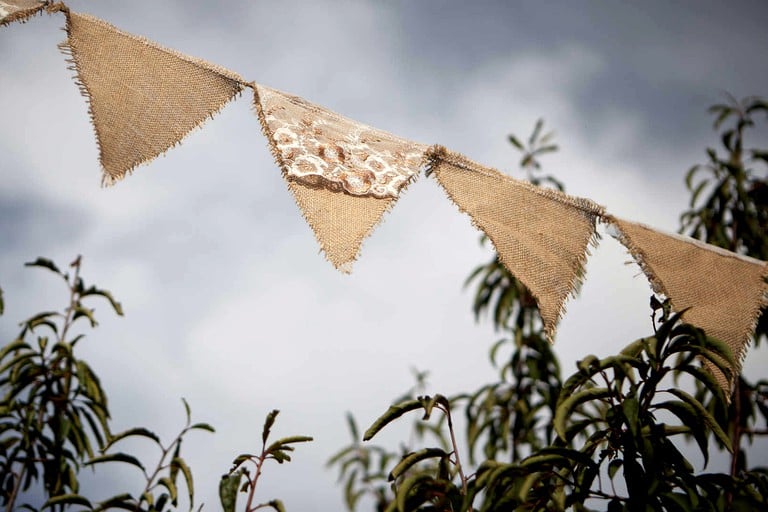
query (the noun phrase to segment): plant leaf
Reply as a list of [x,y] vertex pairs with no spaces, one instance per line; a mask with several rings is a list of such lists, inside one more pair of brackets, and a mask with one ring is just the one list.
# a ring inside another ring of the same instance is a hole
[[239,490],[241,478],[245,471],[244,469],[241,469],[230,475],[222,475],[219,486],[219,497],[223,512],[235,512],[236,508],[237,495]]
[[93,508],[89,500],[81,495],[75,494],[66,494],[52,497],[46,501],[42,508],[43,509],[56,506],[71,505],[80,505],[90,509]]
[[268,413],[263,426],[262,437],[263,443],[265,443],[270,433],[272,427],[278,414],[279,414],[279,410],[275,409]]
[[611,391],[606,388],[588,388],[573,394],[557,406],[553,423],[555,430],[560,438],[565,441],[566,439],[566,422],[571,416],[575,408],[582,403],[592,400],[600,400],[611,395]]
[[148,429],[141,427],[135,427],[111,436],[110,437],[106,446],[105,445],[105,450],[121,440],[126,438],[135,436],[148,438],[160,445],[161,441],[157,435]]
[[443,450],[438,448],[426,448],[418,451],[407,454],[391,471],[388,476],[389,481],[395,480],[404,474],[416,464],[424,460],[431,458],[444,458],[449,456],[449,454]]
[[89,460],[85,463],[86,466],[104,463],[115,462],[121,462],[133,465],[144,471],[146,469],[137,458],[131,455],[123,453],[116,453],[114,454],[108,454],[96,457]]
[[389,407],[387,411],[382,415],[368,428],[364,434],[363,440],[367,441],[371,439],[384,427],[391,422],[408,412],[422,408],[422,402],[417,399],[413,399]]
[[696,411],[700,419],[711,429],[713,433],[729,452],[732,452],[732,448],[730,439],[717,422],[702,404],[692,396],[683,390],[673,388],[666,391],[676,396],[686,403],[692,406]]

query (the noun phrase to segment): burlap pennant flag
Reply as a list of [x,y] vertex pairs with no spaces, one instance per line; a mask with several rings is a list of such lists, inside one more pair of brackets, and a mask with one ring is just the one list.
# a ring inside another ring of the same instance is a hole
[[603,212],[603,208],[586,199],[572,197],[554,190],[539,188],[527,182],[516,180],[495,170],[484,167],[460,155],[437,146],[431,150],[430,170],[458,208],[470,216],[474,225],[483,231],[493,243],[501,263],[528,288],[537,300],[546,335],[552,341],[567,298],[578,286],[583,275],[589,244],[596,240],[596,220]]
[[138,165],[151,160],[177,144],[193,129],[212,116],[241,91],[244,81],[233,72],[161,47],[146,39],[126,33],[103,21],[85,14],[69,13],[67,21],[68,40],[61,48],[70,54],[81,90],[90,102],[90,112],[99,145],[104,184],[111,184],[121,179]]
[[15,21],[20,21],[22,22],[41,11],[45,8],[45,2],[37,0],[0,0],[0,26],[7,25]]
[[[733,253],[688,237],[664,233],[641,224],[611,217],[607,219],[618,231],[614,234],[628,250],[648,278],[655,292],[668,298],[674,310],[679,311],[689,308],[683,315],[684,320],[702,329],[709,335],[728,344],[739,366],[733,370],[738,373],[761,310],[767,303],[768,285],[765,280],[768,275],[768,263]],[[731,384],[722,373],[712,368],[720,384],[727,390]]]
[[382,217],[394,204],[402,190],[417,177],[424,162],[427,147],[353,121],[299,98],[258,84],[255,88],[254,104],[272,152],[295,199],[329,261],[340,271],[349,272],[359,253],[363,240],[369,236]]

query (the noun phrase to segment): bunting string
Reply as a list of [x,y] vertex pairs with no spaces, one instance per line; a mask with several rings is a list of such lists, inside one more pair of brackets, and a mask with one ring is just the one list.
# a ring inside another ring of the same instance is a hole
[[[639,264],[655,292],[669,299],[676,312],[686,310],[683,318],[729,345],[740,368],[761,311],[768,307],[768,264],[681,236],[664,233],[644,225],[615,218],[594,202],[511,178],[441,146],[416,143],[349,119],[295,96],[244,79],[234,72],[161,46],[152,41],[122,31],[99,18],[71,12],[64,4],[31,0],[0,0],[0,27],[15,21],[23,22],[39,12],[65,13],[67,40],[59,46],[67,54],[79,88],[87,100],[99,150],[103,184],[110,185],[180,143],[184,137],[214,115],[247,87],[253,90],[253,106],[270,149],[297,204],[328,260],[339,270],[349,272],[365,240],[409,184],[419,177],[422,168],[435,178],[452,202],[491,240],[503,265],[531,290],[538,303],[546,335],[552,341],[567,299],[581,283],[590,246],[597,243],[596,222],[603,221]],[[714,371],[721,385],[729,390],[733,382]]]

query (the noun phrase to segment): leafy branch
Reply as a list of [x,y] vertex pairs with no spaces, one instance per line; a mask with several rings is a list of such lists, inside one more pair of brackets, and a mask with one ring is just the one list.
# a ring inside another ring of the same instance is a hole
[[[264,464],[269,460],[274,460],[280,464],[291,461],[290,452],[294,451],[294,444],[313,441],[313,437],[305,436],[292,436],[279,439],[267,445],[267,441],[279,411],[274,409],[266,417],[262,431],[262,450],[258,455],[252,454],[242,454],[235,458],[232,467],[228,473],[222,476],[219,488],[220,501],[224,512],[235,512],[238,492],[248,493],[244,512],[252,512],[259,509],[270,507],[279,512],[286,512],[282,501],[277,499],[258,504],[254,504],[255,493],[258,481],[262,473]],[[247,463],[252,464],[254,470],[253,475],[248,468]]]

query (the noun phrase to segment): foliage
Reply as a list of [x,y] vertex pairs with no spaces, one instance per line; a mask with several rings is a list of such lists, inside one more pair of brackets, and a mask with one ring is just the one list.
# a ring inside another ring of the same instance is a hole
[[[139,469],[146,484],[142,491],[135,495],[128,493],[121,493],[90,507],[97,511],[113,508],[136,511],[159,512],[176,509],[179,505],[179,475],[183,476],[186,488],[190,511],[194,509],[194,487],[192,471],[180,454],[182,442],[187,433],[196,430],[214,433],[214,429],[206,423],[192,423],[189,405],[183,400],[186,416],[186,423],[180,432],[168,445],[164,445],[156,434],[143,427],[133,428],[111,436],[101,455],[90,459],[85,465],[91,466],[117,462],[127,463]],[[147,439],[156,445],[160,451],[158,462],[151,472],[147,471],[141,461],[134,456],[124,452],[106,453],[120,441],[133,437]],[[72,503],[84,504],[89,502],[84,496],[71,496]]]
[[[691,167],[686,177],[686,184],[691,194],[690,209],[681,215],[681,232],[729,250],[768,261],[768,150],[748,146],[748,130],[756,130],[758,118],[768,119],[768,102],[758,97],[748,97],[740,101],[728,95],[728,103],[715,105],[708,110],[715,116],[714,128],[721,130],[720,138],[725,154],[720,154],[713,148],[707,148],[708,163]],[[734,448],[730,472],[733,478],[748,469],[746,451],[742,445],[745,439],[752,445],[755,436],[768,435],[768,381],[751,382],[740,374],[735,381],[733,397],[729,408],[722,416],[721,420],[727,420],[729,437]],[[768,317],[764,310],[756,326],[755,345],[768,338]]]
[[[232,467],[228,473],[222,476],[219,488],[220,501],[224,512],[235,512],[238,492],[247,493],[247,501],[245,507],[245,512],[252,512],[258,509],[270,507],[279,512],[286,512],[282,501],[276,499],[259,504],[254,504],[253,502],[258,481],[262,473],[264,463],[268,460],[274,460],[280,464],[291,461],[289,453],[295,450],[293,444],[313,441],[313,437],[303,436],[292,436],[278,439],[267,446],[267,441],[279,411],[274,409],[266,417],[262,431],[262,449],[260,455],[248,454],[242,454],[235,458]],[[246,463],[251,463],[255,471],[252,476]]]
[[[50,260],[39,258],[27,266],[47,269],[63,279],[69,292],[69,301],[63,311],[44,311],[23,322],[18,337],[0,349],[0,504],[9,512],[15,509],[37,510],[32,503],[16,504],[21,500],[41,491],[46,500],[40,509],[65,510],[71,508],[96,511],[118,509],[140,512],[161,512],[180,509],[179,493],[184,489],[189,511],[195,507],[193,473],[181,454],[182,442],[191,431],[215,432],[207,423],[192,423],[189,405],[183,400],[186,416],[185,426],[170,443],[164,444],[155,433],[145,427],[137,427],[115,434],[111,430],[107,396],[95,371],[75,353],[85,334],[72,334],[81,325],[93,328],[97,326],[94,311],[86,304],[94,298],[106,300],[117,314],[123,316],[122,307],[108,291],[86,285],[80,276],[81,260],[79,256],[70,266],[71,272],[63,272]],[[132,466],[141,472],[145,485],[137,492],[122,492],[99,502],[80,494],[80,470],[85,467],[100,471],[109,470],[117,463]],[[263,449],[261,458],[257,459],[258,474],[246,483],[251,489],[246,511],[251,512],[260,506],[251,507],[251,501],[262,463],[268,459],[287,461],[293,444],[311,440],[307,437],[298,436],[282,439]],[[148,469],[142,461],[130,453],[115,450],[118,445],[131,438],[145,440],[157,446],[159,455],[156,463]],[[263,436],[265,442],[277,414],[274,410],[268,417]],[[279,510],[284,510],[278,499],[267,504]],[[235,512],[234,497],[224,510]],[[235,460],[241,466],[250,456],[244,455]],[[3,311],[2,293],[0,289],[0,315]],[[240,470],[235,486],[246,472]]]
[[[490,458],[482,463],[473,474],[466,478],[455,444],[451,453],[439,448],[425,448],[406,454],[387,476],[393,483],[394,499],[385,510],[488,510],[564,510],[569,507],[580,507],[590,500],[612,510],[660,509],[676,503],[687,509],[717,504],[723,495],[708,476],[696,476],[693,468],[673,442],[674,436],[689,435],[695,438],[706,460],[708,456],[707,436],[711,432],[727,445],[728,439],[722,427],[697,399],[674,385],[671,377],[683,372],[702,382],[711,392],[722,408],[726,397],[712,376],[694,362],[697,357],[703,358],[727,372],[734,361],[727,346],[689,325],[679,323],[679,314],[662,322],[654,336],[633,342],[618,355],[602,359],[590,355],[579,363],[579,370],[566,381],[558,399],[553,423],[556,434],[551,443],[519,461],[506,463]],[[450,417],[451,404],[444,396],[421,397],[394,405],[371,425],[362,439],[368,440],[392,422],[411,411],[423,411],[422,420],[428,420],[433,410],[440,410],[448,419],[447,427],[451,438],[456,439]],[[430,458],[438,460],[432,467],[416,467],[417,463]],[[666,414],[669,420],[659,419]]]
[[[380,446],[362,444],[352,415],[347,416],[354,442],[335,455],[328,464],[338,467],[349,510],[357,509],[361,495],[374,495],[376,511],[428,510],[432,511],[571,510],[760,510],[768,508],[768,469],[747,468],[740,437],[734,435],[734,404],[748,412],[740,421],[744,424],[768,413],[768,382],[761,382],[736,395],[730,407],[723,391],[701,363],[706,360],[729,376],[735,362],[727,346],[680,320],[683,311],[672,316],[668,301],[651,297],[654,335],[635,341],[617,355],[601,359],[590,355],[578,363],[578,371],[563,382],[559,363],[544,336],[536,302],[527,289],[495,259],[475,269],[466,282],[477,284],[472,307],[478,320],[489,313],[496,328],[506,335],[491,347],[490,359],[499,372],[497,380],[475,391],[448,399],[440,395],[411,397],[397,402],[373,423],[362,439],[368,440],[398,418],[417,410],[424,414],[414,425],[414,432],[429,432],[436,445],[417,435],[397,453]],[[765,178],[743,162],[765,164],[767,152],[755,149],[743,150],[744,129],[753,126],[752,116],[766,110],[764,101],[752,98],[735,107],[715,106],[718,126],[735,116],[737,125],[722,135],[730,155],[722,158],[709,149],[710,164],[693,168],[686,179],[693,194],[690,211],[682,217],[688,227],[695,226],[694,235],[713,233],[729,243],[719,245],[766,259],[763,249],[768,242]],[[557,149],[538,121],[525,146],[515,135],[508,139],[522,154],[520,166],[535,185],[564,187],[551,176],[540,176],[540,156]],[[713,444],[740,459],[738,470],[727,473],[705,473]],[[466,424],[466,446],[458,447],[450,411],[464,409]],[[702,169],[710,170],[710,183],[691,185]],[[697,469],[690,460],[693,451],[699,451],[704,467]],[[712,195],[703,206],[697,202],[709,185]],[[752,426],[741,431],[750,439],[761,432]],[[463,467],[458,455],[463,447],[470,456]],[[428,421],[436,410],[442,413],[437,421]],[[497,362],[506,349],[510,356]]]
[[[694,165],[687,173],[685,183],[691,193],[690,208],[681,215],[681,232],[711,244],[768,262],[768,149],[748,147],[748,130],[757,128],[757,118],[761,113],[763,120],[768,119],[768,102],[760,97],[748,97],[740,101],[728,95],[729,103],[713,105],[708,111],[715,116],[714,129],[722,129],[720,139],[726,154],[722,155],[713,148],[707,148],[708,163]],[[757,327],[755,341],[768,337],[768,316],[763,313]]]
[[92,327],[97,326],[93,311],[82,302],[93,297],[101,297],[107,300],[118,315],[122,315],[122,308],[107,291],[86,286],[80,276],[80,257],[70,265],[74,273],[62,272],[53,262],[40,258],[26,265],[48,269],[63,279],[69,290],[69,302],[64,311],[44,311],[23,322],[20,334],[0,351],[0,388],[3,394],[0,408],[0,499],[8,510],[12,509],[19,494],[40,480],[47,496],[56,499],[77,493],[79,489],[77,474],[82,464],[94,456],[95,451],[104,447],[109,437],[107,398],[96,375],[86,362],[76,357],[75,350],[83,335],[68,337],[75,324],[86,323]]
[[691,193],[690,209],[681,215],[682,230],[691,236],[735,252],[746,254],[764,260],[768,260],[768,238],[765,231],[768,226],[768,149],[747,148],[747,130],[756,128],[756,117],[761,113],[768,117],[768,102],[758,97],[748,97],[739,101],[729,95],[729,103],[713,105],[708,111],[715,116],[714,129],[722,129],[720,139],[726,154],[721,156],[715,148],[707,148],[708,163],[694,165],[688,172],[685,179],[686,185]]

